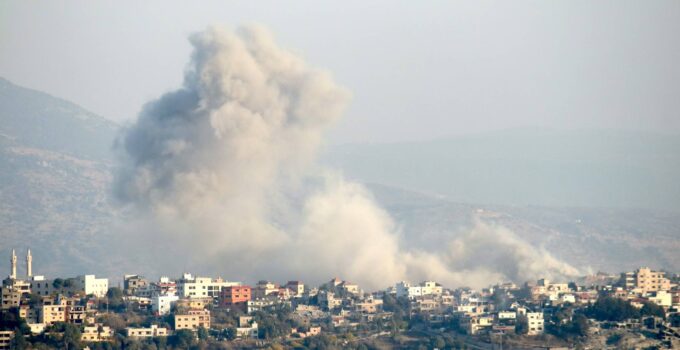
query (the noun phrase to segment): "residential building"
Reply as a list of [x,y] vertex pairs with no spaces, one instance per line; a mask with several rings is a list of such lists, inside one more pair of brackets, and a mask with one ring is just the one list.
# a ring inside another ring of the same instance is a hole
[[108,278],[98,278],[94,275],[83,275],[75,278],[74,280],[74,284],[75,289],[84,292],[85,295],[93,295],[97,297],[101,297],[105,296],[108,290]]
[[169,313],[172,309],[173,304],[177,302],[180,298],[176,295],[157,295],[151,298],[151,304],[152,310],[155,314],[160,315],[165,315]]
[[2,350],[6,349],[10,349],[13,337],[14,337],[14,331],[5,330],[1,330],[3,331],[0,331],[0,349]]
[[49,295],[58,291],[53,285],[53,280],[48,280],[43,277],[45,276],[33,276],[30,282],[30,288],[33,293],[38,295],[45,296]]
[[253,321],[251,316],[240,316],[239,319],[239,323],[236,329],[237,337],[247,339],[258,339],[258,326],[257,322]]
[[665,272],[661,271],[654,271],[646,267],[642,267],[632,272],[628,272],[621,275],[621,283],[627,290],[634,290],[642,294],[649,292],[662,291],[667,291],[671,289],[670,280],[665,277]]
[[543,334],[544,330],[544,316],[542,312],[528,312],[526,313],[528,328],[528,335],[538,335]]
[[199,298],[204,297],[219,298],[222,288],[232,286],[236,286],[242,284],[239,282],[233,282],[225,281],[220,278],[214,279],[207,277],[193,277],[191,274],[185,273],[181,279],[177,281],[177,288],[179,296],[183,298]]
[[403,281],[398,283],[397,283],[395,288],[397,297],[403,297],[414,298],[419,296],[434,295],[441,295],[443,292],[443,288],[435,282],[429,281],[422,282],[418,285],[412,285],[408,282]]
[[175,314],[175,330],[186,329],[196,330],[201,327],[206,329],[210,328],[211,321],[210,310],[190,310],[185,314]]
[[85,342],[95,342],[108,341],[113,337],[114,333],[113,329],[108,326],[104,326],[101,324],[96,324],[92,326],[85,326],[82,331],[81,340]]
[[292,293],[296,296],[301,296],[304,294],[305,288],[304,284],[302,282],[298,281],[290,281],[286,284],[285,288],[286,288],[292,291]]
[[147,328],[136,328],[130,327],[126,328],[127,335],[128,337],[137,338],[159,337],[168,336],[168,329],[163,327],[159,327],[156,325],[152,325]]
[[141,290],[146,290],[148,285],[148,281],[144,277],[137,275],[124,275],[124,291],[126,295],[137,295],[137,292]]
[[233,306],[237,306],[242,307],[245,311],[245,307],[248,301],[251,300],[251,286],[230,286],[228,287],[223,287],[221,295],[223,305],[228,307]]

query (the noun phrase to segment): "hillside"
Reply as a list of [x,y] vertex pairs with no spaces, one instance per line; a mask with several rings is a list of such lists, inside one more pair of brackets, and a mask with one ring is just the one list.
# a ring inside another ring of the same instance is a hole
[[[595,135],[584,140],[546,139],[543,143],[555,143],[551,149],[534,149],[524,141],[536,136],[503,136],[496,140],[470,138],[430,142],[423,145],[358,145],[336,148],[325,158],[326,162],[342,168],[348,176],[367,183],[379,203],[392,214],[403,235],[403,243],[428,250],[441,249],[441,244],[465,232],[475,216],[507,227],[532,245],[545,248],[556,256],[578,267],[612,271],[641,265],[680,270],[679,241],[680,214],[672,210],[634,209],[626,206],[632,203],[647,203],[651,207],[678,205],[679,187],[669,185],[670,178],[677,179],[678,150],[676,138],[653,138],[643,135],[628,135],[634,142],[626,147],[623,136],[619,135],[598,146]],[[74,104],[40,92],[20,87],[0,78],[0,238],[1,256],[6,256],[12,247],[22,251],[29,247],[33,250],[35,273],[50,275],[72,275],[85,272],[117,277],[127,272],[152,274],[161,270],[163,266],[141,265],[132,267],[135,262],[150,260],[141,246],[133,256],[125,256],[115,248],[132,244],[117,241],[116,225],[122,221],[116,208],[108,202],[114,162],[111,149],[118,132],[118,126]],[[595,204],[622,204],[591,208],[563,205],[570,198],[576,203],[592,199]],[[627,188],[636,178],[643,186],[631,192]],[[497,205],[466,203],[503,203]],[[516,202],[540,204],[531,206]]]
[[118,131],[115,124],[72,103],[40,92],[19,87],[0,77],[0,246],[4,249],[3,256],[13,247],[23,251],[29,247],[35,252],[35,272],[41,274],[89,270],[88,265],[92,265],[92,271],[101,266],[96,259],[105,249],[109,235],[104,233],[103,228],[110,226],[114,216],[113,211],[107,203],[107,192],[111,178],[112,154],[110,150]]

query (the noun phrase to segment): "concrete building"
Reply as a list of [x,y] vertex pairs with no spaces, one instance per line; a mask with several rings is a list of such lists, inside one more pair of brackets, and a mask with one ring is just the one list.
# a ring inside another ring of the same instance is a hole
[[86,295],[93,295],[97,297],[104,297],[108,290],[108,278],[98,278],[94,275],[83,275],[75,278],[74,281],[74,286],[75,290],[82,291]]
[[408,282],[403,281],[396,284],[395,288],[397,297],[404,297],[413,298],[421,296],[432,295],[441,295],[443,292],[443,288],[435,282],[429,281],[422,282],[418,285],[412,285]]
[[207,277],[193,277],[191,274],[185,273],[181,279],[177,281],[177,289],[178,293],[181,298],[200,298],[204,297],[219,298],[222,288],[233,286],[237,286],[241,284],[240,282],[231,282],[223,280],[220,278],[214,279]]
[[171,310],[174,303],[176,303],[180,298],[176,295],[157,295],[151,298],[151,307],[153,312],[158,315],[164,315],[169,314]]
[[659,271],[654,271],[646,267],[642,267],[632,272],[628,272],[621,275],[621,284],[628,290],[633,290],[641,294],[658,291],[667,291],[671,289],[670,280],[665,277],[665,272]]
[[652,292],[647,296],[647,300],[660,306],[665,307],[667,308],[672,306],[672,294],[664,290],[659,290],[661,291]]
[[257,322],[253,321],[251,316],[240,316],[239,319],[239,323],[236,329],[237,337],[245,339],[258,339],[258,326]]
[[244,310],[246,310],[247,302],[251,300],[251,286],[231,286],[223,288],[221,294],[222,304],[227,307],[235,306],[240,307]]
[[40,310],[39,317],[39,322],[44,324],[49,325],[53,324],[57,322],[67,322],[67,309],[68,307],[64,304],[59,303],[52,305],[43,305]]
[[2,330],[0,332],[0,349],[4,350],[5,349],[10,349],[11,343],[14,336],[14,331]]
[[137,295],[138,290],[147,290],[148,282],[145,278],[139,275],[124,275],[124,291],[126,295]]
[[102,324],[96,324],[92,326],[85,326],[82,331],[81,340],[85,342],[95,342],[108,341],[113,337],[114,333],[113,329],[107,326],[103,326]]
[[175,330],[185,329],[196,330],[201,327],[209,330],[211,323],[211,318],[209,310],[190,310],[185,314],[175,314]]
[[21,298],[23,294],[20,290],[16,290],[10,287],[2,287],[0,295],[0,309],[5,310],[15,307],[20,307]]
[[126,328],[127,337],[136,338],[163,337],[168,335],[168,329],[163,327],[159,327],[156,325],[152,325],[148,328],[136,328],[130,327]]
[[32,276],[30,283],[30,287],[32,292],[38,295],[43,296],[49,295],[57,291],[53,284],[53,280],[47,280],[42,276]]
[[290,281],[286,284],[285,288],[289,289],[296,296],[301,296],[303,295],[305,290],[304,285],[302,282],[298,281]]
[[544,317],[542,312],[527,312],[526,314],[528,326],[528,335],[538,335],[543,334],[544,330]]

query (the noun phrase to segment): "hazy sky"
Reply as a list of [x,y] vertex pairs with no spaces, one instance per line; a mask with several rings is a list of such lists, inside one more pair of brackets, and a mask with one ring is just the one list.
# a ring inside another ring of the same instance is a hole
[[680,120],[680,1],[524,1],[520,2],[386,1],[207,2],[126,1],[1,1],[0,6],[0,75],[20,84],[66,98],[108,118],[120,121],[133,119],[143,103],[179,86],[191,51],[186,36],[211,24],[237,25],[254,22],[270,27],[280,44],[301,54],[310,64],[332,71],[337,81],[353,91],[352,105],[332,137],[333,142],[378,142],[421,139],[494,129],[532,126],[558,128],[619,128],[679,132]]

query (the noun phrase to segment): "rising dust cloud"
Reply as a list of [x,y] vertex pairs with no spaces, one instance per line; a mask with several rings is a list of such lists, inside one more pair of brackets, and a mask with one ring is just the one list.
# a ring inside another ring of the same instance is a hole
[[247,276],[252,280],[260,278],[298,278],[308,282],[318,282],[337,276],[359,284],[367,289],[382,288],[400,280],[418,281],[432,279],[451,287],[466,285],[476,287],[505,280],[521,281],[542,276],[557,278],[576,274],[578,270],[525,242],[508,230],[479,222],[469,231],[441,244],[441,252],[416,251],[404,245],[389,214],[377,205],[368,191],[359,184],[344,180],[341,175],[314,163],[326,131],[339,119],[350,99],[349,91],[335,83],[328,72],[310,67],[296,55],[277,46],[269,32],[261,27],[251,26],[233,32],[225,28],[213,27],[192,36],[193,54],[181,88],[147,104],[135,124],[127,129],[119,149],[120,162],[114,185],[114,196],[135,215],[128,224],[136,245],[161,245],[164,250],[153,263],[171,268],[179,256],[192,255],[224,276]]

